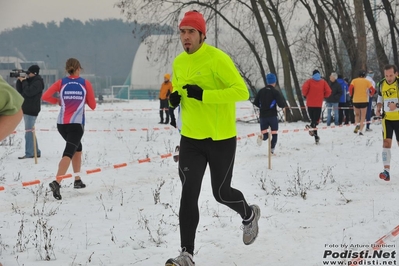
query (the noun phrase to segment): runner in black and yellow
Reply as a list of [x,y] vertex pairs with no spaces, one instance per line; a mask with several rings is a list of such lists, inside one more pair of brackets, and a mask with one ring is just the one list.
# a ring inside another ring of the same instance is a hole
[[258,234],[258,221],[260,217],[260,210],[258,206],[254,205],[249,206],[241,192],[231,187],[231,183],[236,149],[236,124],[235,103],[249,99],[249,91],[230,57],[222,51],[205,43],[206,33],[206,25],[202,14],[196,11],[188,11],[179,25],[181,42],[185,51],[176,57],[173,64],[173,92],[169,97],[170,106],[175,107],[180,103],[182,121],[179,163],[179,174],[182,184],[182,189],[179,214],[181,245],[181,254],[175,258],[167,259],[165,266],[194,266],[193,256],[196,231],[199,221],[199,212],[198,203],[203,177],[207,166],[209,165],[213,194],[216,200],[237,212],[243,218],[243,240],[246,245],[253,244]]
[[376,115],[381,117],[381,112],[382,110],[383,144],[382,159],[384,166],[384,171],[380,173],[379,177],[386,181],[390,181],[390,167],[391,151],[393,132],[395,132],[396,139],[399,145],[399,92],[399,79],[397,66],[393,65],[386,65],[384,68],[384,76],[386,77],[377,84],[378,95]]

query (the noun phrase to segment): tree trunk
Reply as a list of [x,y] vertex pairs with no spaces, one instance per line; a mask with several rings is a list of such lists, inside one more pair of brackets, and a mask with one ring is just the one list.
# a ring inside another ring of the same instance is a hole
[[[291,107],[295,107],[286,112],[287,117],[287,121],[292,122],[302,120],[302,115],[297,105],[293,91],[291,80],[291,73],[290,69],[291,69],[289,57],[290,57],[289,50],[290,52],[290,46],[285,46],[281,36],[285,34],[285,32],[279,32],[276,24],[274,19],[266,5],[265,1],[258,1],[261,6],[263,12],[267,19],[278,47],[280,53],[282,64],[284,79],[284,88],[286,92],[290,108]],[[282,19],[276,13],[275,15],[277,21]]]
[[387,14],[387,18],[389,25],[390,32],[391,38],[392,49],[394,64],[399,67],[399,62],[398,45],[396,40],[395,29],[397,32],[398,37],[399,35],[399,31],[397,26],[395,23],[395,15],[392,9],[392,7],[389,0],[382,0],[386,14]]
[[352,19],[348,11],[348,6],[346,6],[346,0],[335,0],[331,3],[330,1],[323,0],[322,3],[326,11],[331,15],[334,20],[336,24],[342,39],[344,45],[348,55],[349,61],[351,66],[350,73],[352,78],[358,75],[358,68],[356,71],[358,53],[357,52],[357,46],[355,41],[355,37],[352,29]]
[[[262,39],[265,48],[266,56],[266,61],[269,67],[270,71],[271,72],[276,74],[277,73],[275,67],[273,59],[271,47],[269,42],[267,29],[266,29],[264,21],[263,21],[257,5],[255,0],[251,0],[252,9],[257,22]],[[263,81],[265,82],[265,73],[262,73],[263,77]]]
[[[293,109],[287,110],[287,117],[290,113],[292,116],[292,121],[298,121],[299,117],[302,117],[302,120],[307,121],[309,120],[302,93],[301,86],[299,82],[293,57],[291,52],[290,45],[287,37],[287,33],[285,29],[285,24],[282,19],[279,15],[278,8],[274,4],[272,0],[269,0],[269,4],[275,16],[276,23],[281,34],[281,38],[282,44],[278,47],[281,54],[281,51],[286,52],[288,57],[292,79],[294,82],[294,90],[296,95],[296,99],[299,104],[299,111],[300,115],[297,115],[297,113],[292,113]],[[261,3],[262,9],[266,8],[265,2]],[[293,106],[297,108],[297,105]],[[291,82],[290,85],[291,87]]]
[[356,67],[355,71],[363,70],[367,70],[367,44],[365,26],[363,7],[363,5],[362,0],[354,0],[355,20],[355,26],[357,33],[357,50],[358,52],[357,57],[358,59],[356,63]]
[[389,61],[381,42],[379,38],[379,36],[377,28],[376,23],[371,5],[369,0],[363,0],[364,7],[365,13],[371,28],[375,47],[375,51],[377,56],[378,64],[380,72],[383,73],[384,66],[389,63]]
[[316,8],[317,20],[318,21],[314,21],[315,25],[316,30],[317,29],[315,33],[317,46],[324,66],[323,65],[326,79],[333,70],[332,62],[331,58],[330,49],[327,39],[326,34],[327,30],[326,29],[326,21],[325,23],[326,16],[320,5],[318,0],[313,0],[313,2]]

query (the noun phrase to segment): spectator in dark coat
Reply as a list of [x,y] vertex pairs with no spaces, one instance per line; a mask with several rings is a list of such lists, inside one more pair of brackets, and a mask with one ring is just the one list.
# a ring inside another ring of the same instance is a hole
[[327,98],[326,99],[327,121],[327,126],[330,126],[331,122],[331,113],[333,110],[334,114],[334,122],[337,127],[339,124],[339,112],[338,107],[339,103],[342,93],[342,88],[340,84],[337,82],[338,74],[334,72],[330,75],[329,79],[330,79],[329,85],[331,89],[331,95]]
[[349,116],[350,118],[349,110],[350,112],[349,106],[350,98],[348,90],[348,85],[342,77],[343,76],[339,75],[337,81],[340,85],[342,89],[342,92],[339,103],[339,123],[340,125],[344,124],[342,123],[349,124]]
[[348,121],[345,121],[346,124],[349,124],[349,121],[352,124],[356,123],[355,122],[355,116],[353,104],[352,98],[349,93],[349,86],[350,82],[348,78],[344,78],[344,80],[347,86],[348,86],[347,103],[349,108]]
[[[38,115],[41,110],[41,101],[42,93],[44,89],[44,83],[42,78],[39,74],[40,69],[38,65],[33,65],[28,68],[27,77],[18,77],[17,81],[16,86],[17,91],[21,94],[24,99],[24,102],[22,106],[24,122],[25,122],[25,155],[17,158],[19,159],[34,158],[34,142],[33,129]],[[36,138],[36,153],[37,157],[41,157],[41,152],[39,149],[38,142]]]

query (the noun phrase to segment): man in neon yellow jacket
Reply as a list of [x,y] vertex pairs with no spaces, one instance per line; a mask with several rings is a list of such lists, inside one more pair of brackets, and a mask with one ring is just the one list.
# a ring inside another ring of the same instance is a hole
[[179,25],[181,42],[185,51],[176,57],[173,64],[173,78],[172,82],[174,90],[169,99],[170,104],[173,108],[180,104],[182,122],[179,158],[179,174],[182,184],[182,191],[179,215],[181,246],[182,250],[179,256],[167,260],[165,266],[195,266],[193,259],[195,235],[199,220],[198,200],[202,181],[206,167],[209,163],[213,194],[216,200],[240,214],[243,220],[243,240],[246,245],[253,244],[258,234],[258,221],[260,217],[260,208],[256,205],[249,206],[241,192],[231,187],[231,183],[236,147],[235,102],[248,100],[249,92],[243,80],[230,57],[222,51],[205,43],[206,24],[202,14],[196,11],[188,11]]

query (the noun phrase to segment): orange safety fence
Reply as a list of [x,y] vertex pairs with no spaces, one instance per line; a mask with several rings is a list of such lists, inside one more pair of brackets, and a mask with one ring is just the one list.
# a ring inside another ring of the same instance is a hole
[[[106,129],[85,129],[85,133],[90,132],[134,132],[147,131],[154,130],[152,131],[170,130],[174,130],[175,128],[171,126],[162,126],[164,127],[140,128],[126,128]],[[34,128],[36,129],[20,130],[14,131],[13,134],[15,134],[19,132],[34,132],[32,131],[39,132],[46,132],[57,131],[56,127],[51,129],[47,128]],[[252,118],[256,116],[254,115],[247,115],[249,116],[244,116],[235,120],[240,121],[245,121],[245,119]]]
[[[386,242],[389,241],[393,241],[399,234],[399,225],[398,225],[388,233],[383,236],[376,241],[371,245],[370,249],[363,251],[365,252],[370,251],[379,250],[386,245]],[[364,260],[368,258],[364,258],[358,257],[351,260],[351,264],[347,264],[350,265],[367,265],[365,264],[359,264]]]
[[[159,111],[159,108],[139,108],[135,109],[131,108],[105,108],[103,109],[98,109],[94,110],[90,109],[85,109],[86,112],[132,112],[137,111],[141,112],[142,111]],[[57,109],[46,109],[44,107],[41,111],[54,112],[58,112],[61,110]],[[237,109],[252,109],[252,107],[237,107]]]
[[[130,162],[126,162],[122,163],[114,164],[110,166],[99,167],[92,169],[85,170],[79,173],[75,173],[73,174],[69,173],[64,175],[58,176],[56,178],[57,181],[60,181],[64,179],[70,178],[77,175],[81,176],[88,175],[105,171],[105,170],[114,169],[118,169],[129,166],[129,165],[146,163],[160,159],[163,160],[172,156],[172,153],[168,153],[157,156],[156,156],[152,158],[146,158],[140,159]],[[28,181],[25,181],[21,183],[16,183],[3,186],[0,186],[0,192],[5,191],[7,187],[11,188],[16,187],[26,187],[34,185],[40,184],[45,181],[48,181],[53,179],[53,177],[49,178],[45,178],[42,180],[37,179]]]
[[[150,158],[149,157],[126,163],[127,162],[115,164],[111,166],[100,167],[83,171],[79,175],[88,175],[95,173],[102,172],[102,171],[110,168],[117,169],[129,166],[129,165],[147,163],[159,159],[163,160],[179,153],[175,151],[172,155],[172,153],[161,154],[161,155]],[[337,128],[341,128],[350,126],[354,126],[354,124],[348,124],[350,125],[328,126],[323,126],[315,128],[291,129],[283,129],[279,131],[271,131],[271,134],[286,133],[290,133],[307,132],[313,130],[324,130]],[[253,137],[257,137],[261,134],[265,134],[269,132],[268,130],[262,130],[264,131],[250,133],[245,135],[237,136],[237,140],[240,140]],[[34,180],[23,182],[21,187],[25,187],[33,185],[40,184],[41,180]],[[56,177],[57,180],[63,180],[61,179],[72,178],[73,174],[67,174],[65,175]],[[6,187],[15,187],[20,185],[18,184],[12,184],[4,186],[0,186],[0,192],[5,190]],[[117,131],[132,131],[133,129],[126,130],[120,129]],[[143,131],[150,130],[147,128],[142,128]],[[164,127],[164,129],[171,129],[171,127]],[[154,128],[154,130],[160,130],[160,128]],[[44,180],[49,180],[54,178],[47,178]],[[76,172],[74,175],[78,175]]]

